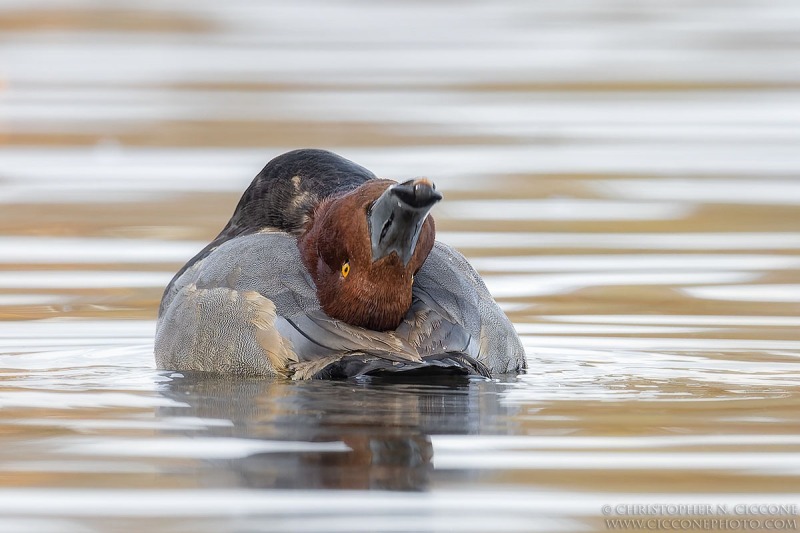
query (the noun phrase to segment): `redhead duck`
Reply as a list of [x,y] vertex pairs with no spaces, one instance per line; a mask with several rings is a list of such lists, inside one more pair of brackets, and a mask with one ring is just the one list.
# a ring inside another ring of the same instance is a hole
[[160,305],[155,342],[155,359],[160,369],[259,375],[279,375],[295,379],[344,378],[387,373],[490,375],[523,371],[526,366],[523,347],[510,322],[492,298],[479,275],[460,253],[435,239],[435,224],[428,212],[443,197],[429,180],[422,178],[398,183],[376,177],[371,171],[325,150],[305,149],[282,154],[269,162],[245,191],[229,222],[217,237],[178,271],[166,288]]

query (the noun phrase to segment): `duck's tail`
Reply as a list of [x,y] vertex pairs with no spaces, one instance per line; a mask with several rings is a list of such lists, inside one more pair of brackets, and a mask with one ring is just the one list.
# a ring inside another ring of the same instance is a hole
[[363,376],[374,376],[389,377],[393,375],[407,377],[444,376],[452,375],[457,376],[470,376],[491,377],[489,370],[485,365],[468,355],[458,352],[446,352],[422,357],[422,361],[417,362],[407,361],[394,361],[365,353],[353,353],[342,356],[323,366],[315,365],[315,367],[303,368],[301,363],[295,370],[295,379],[348,379]]

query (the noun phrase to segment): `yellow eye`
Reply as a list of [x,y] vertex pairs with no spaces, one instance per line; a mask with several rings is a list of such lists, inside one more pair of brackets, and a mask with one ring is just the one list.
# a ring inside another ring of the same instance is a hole
[[341,272],[342,276],[346,278],[350,272],[350,268],[349,261],[343,264],[341,268]]

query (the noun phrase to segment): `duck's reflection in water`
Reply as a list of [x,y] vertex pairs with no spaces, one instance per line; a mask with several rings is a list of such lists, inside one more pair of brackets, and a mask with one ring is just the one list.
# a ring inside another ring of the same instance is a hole
[[[279,452],[256,453],[237,459],[204,461],[211,472],[207,481],[214,485],[310,489],[319,488],[406,490],[425,490],[431,481],[433,452],[431,434],[461,435],[499,431],[509,421],[497,399],[502,385],[495,382],[457,377],[441,377],[432,382],[391,382],[375,378],[359,382],[337,382],[325,381],[291,382],[268,379],[250,379],[203,374],[173,373],[161,387],[162,394],[187,406],[161,407],[157,414],[161,417],[195,417],[205,421],[205,430],[185,434],[252,439],[282,444]],[[308,443],[344,443],[334,451],[309,448]]]

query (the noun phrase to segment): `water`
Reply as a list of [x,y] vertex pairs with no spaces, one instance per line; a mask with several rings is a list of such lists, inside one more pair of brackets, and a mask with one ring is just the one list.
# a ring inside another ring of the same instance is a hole
[[[741,505],[781,505],[777,517],[800,520],[800,212],[800,6],[789,0],[718,2],[632,2],[622,1],[419,3],[189,1],[61,3],[53,0],[0,2],[0,530],[9,532],[166,531],[510,532],[608,530],[607,518],[629,518],[635,506],[711,505],[719,518],[741,518]],[[174,272],[221,229],[250,179],[274,155],[303,145],[330,148],[394,180],[429,175],[446,196],[435,212],[439,238],[461,249],[474,263],[524,339],[531,372],[494,381],[296,383],[155,371],[151,346],[161,291]]]

